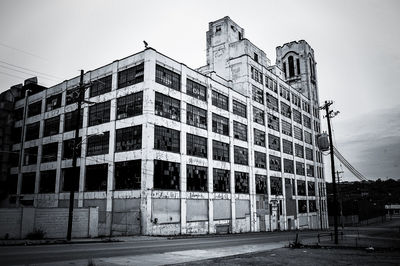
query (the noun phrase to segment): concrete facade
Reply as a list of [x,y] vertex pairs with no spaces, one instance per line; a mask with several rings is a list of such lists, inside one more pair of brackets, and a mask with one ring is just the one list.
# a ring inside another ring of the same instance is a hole
[[[159,235],[232,233],[300,229],[305,228],[327,228],[326,192],[322,156],[315,145],[315,137],[319,130],[319,114],[312,111],[318,107],[318,99],[314,100],[294,86],[288,84],[278,65],[273,67],[263,51],[244,38],[244,31],[229,16],[210,24],[207,34],[207,65],[196,70],[190,68],[150,48],[92,71],[85,72],[84,83],[90,83],[111,75],[110,91],[91,97],[89,88],[85,93],[85,99],[94,103],[104,103],[110,101],[109,118],[106,122],[90,126],[89,110],[90,104],[83,104],[83,125],[78,134],[82,137],[80,157],[77,162],[80,169],[79,188],[75,195],[76,207],[99,207],[99,235],[135,234]],[[39,137],[31,140],[25,139],[21,158],[25,158],[24,151],[31,147],[38,147],[36,163],[11,168],[11,176],[18,179],[17,194],[11,196],[17,205],[31,204],[35,207],[68,207],[69,193],[62,190],[64,169],[72,166],[72,159],[63,159],[65,147],[64,140],[74,139],[74,131],[65,131],[66,114],[76,109],[76,104],[67,104],[67,92],[79,84],[79,76],[28,97],[28,104],[41,101],[41,113],[16,122],[14,127],[25,127],[36,122],[40,122]],[[140,159],[140,189],[116,189],[117,163]],[[118,129],[141,125],[141,148],[119,151],[116,142]],[[158,161],[176,163],[177,169],[163,169],[178,172],[178,182],[173,189],[157,189],[159,178],[154,168]],[[124,118],[118,115],[118,98],[142,92],[142,110],[140,114]],[[179,147],[173,152],[156,148],[155,132],[160,126],[179,133]],[[98,191],[87,191],[87,168],[98,164],[106,164],[107,179]],[[157,112],[156,96],[161,94],[179,102],[179,113],[169,119]],[[202,190],[189,189],[188,166],[204,167],[207,182]],[[108,132],[107,153],[88,156],[88,144],[90,137]],[[202,157],[188,155],[187,134],[203,137],[206,141],[206,155]],[[132,85],[120,86],[122,71],[142,65],[144,70],[139,75],[144,79]],[[187,121],[189,108],[194,106],[206,111],[205,127],[196,126]],[[54,192],[40,193],[42,172],[55,169]],[[215,169],[226,170],[229,174],[229,185],[225,192],[215,192]],[[214,158],[214,140],[229,145],[229,159],[225,161]],[[43,163],[43,146],[50,143],[57,143],[57,160]],[[45,136],[44,128],[45,120],[60,116],[58,134]],[[188,82],[193,82],[205,89],[205,99],[199,99],[188,93]],[[30,194],[22,192],[24,173],[34,173],[34,188]],[[173,80],[166,77],[156,77],[157,67],[178,75],[179,90],[172,87]],[[224,117],[228,122],[228,134],[219,134],[214,116]],[[61,93],[61,105],[48,112],[46,99]],[[295,122],[290,112],[294,109],[310,120],[310,126]],[[234,129],[238,122],[246,127],[246,139],[240,139]],[[254,128],[264,134],[264,145],[255,145]],[[219,107],[214,102],[215,94],[227,100],[228,109]],[[245,106],[245,115],[238,115],[233,104],[234,100]],[[268,140],[276,136],[279,150],[269,148]],[[267,95],[277,99],[277,109],[270,109]],[[236,154],[238,150],[243,151],[246,162],[237,163]],[[270,125],[269,115],[276,118],[279,126],[278,131]],[[255,153],[266,156],[264,164],[260,165],[255,158]],[[291,145],[292,154],[283,152],[284,140]],[[290,134],[283,134],[282,123],[290,124]],[[293,136],[294,126],[301,131],[301,140]],[[292,170],[285,171],[284,161],[293,162]],[[26,102],[22,99],[16,102],[15,109],[22,108]],[[303,156],[295,156],[295,149],[298,145],[303,151]],[[295,171],[297,162],[303,165],[303,172]],[[264,193],[256,192],[265,181],[266,188]],[[289,114],[283,115],[282,106],[289,106]],[[311,143],[305,142],[304,131],[311,137]],[[304,194],[297,191],[299,184],[304,184]],[[14,144],[13,151],[18,152],[22,144]],[[247,178],[239,179],[239,172],[248,174]],[[306,159],[304,148],[313,154]],[[300,100],[300,106],[295,103],[292,97]],[[279,90],[283,86],[290,96]],[[271,192],[271,176],[275,183]],[[245,192],[237,192],[243,186]],[[280,164],[279,171],[274,165]],[[275,193],[276,186],[281,192]],[[261,124],[259,114],[263,116]]]

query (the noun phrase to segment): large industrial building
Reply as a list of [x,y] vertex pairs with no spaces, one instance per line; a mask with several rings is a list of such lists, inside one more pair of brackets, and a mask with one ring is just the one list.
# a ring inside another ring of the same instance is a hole
[[[99,235],[127,235],[131,234],[158,235],[232,233],[262,231],[327,228],[326,191],[322,155],[316,146],[315,139],[320,130],[318,90],[314,51],[306,41],[291,42],[276,48],[276,65],[272,65],[264,52],[245,38],[244,30],[228,17],[209,23],[207,35],[207,65],[194,70],[149,47],[138,53],[85,73],[84,82],[87,86],[82,111],[79,115],[73,94],[79,83],[79,76],[49,88],[29,84],[20,88],[20,99],[15,101],[13,138],[17,141],[9,148],[13,158],[9,178],[11,192],[3,206],[67,207],[69,203],[69,189],[75,189],[75,207],[99,206]],[[71,166],[74,147],[79,149],[78,163],[80,176],[74,175]],[[79,143],[73,143],[76,115],[81,117]]]

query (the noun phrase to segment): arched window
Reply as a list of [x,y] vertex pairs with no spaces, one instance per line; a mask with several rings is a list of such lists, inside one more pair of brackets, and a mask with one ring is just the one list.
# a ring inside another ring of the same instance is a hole
[[283,64],[283,68],[285,80],[287,78],[286,65],[285,61]]
[[313,62],[311,58],[309,58],[310,67],[311,77],[314,78],[315,76],[314,70],[314,66]]
[[296,59],[297,69],[297,74],[300,75],[300,62],[298,58]]
[[293,77],[295,74],[294,65],[294,61],[293,56],[289,56],[288,58],[289,70],[289,77]]

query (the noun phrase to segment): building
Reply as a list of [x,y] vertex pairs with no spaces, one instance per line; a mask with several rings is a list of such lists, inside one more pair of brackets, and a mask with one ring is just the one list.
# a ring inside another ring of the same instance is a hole
[[[26,114],[26,119],[16,121],[14,127],[25,135],[24,142],[12,145],[13,152],[22,151],[20,166],[11,168],[11,178],[17,182],[16,194],[9,196],[12,206],[31,205],[38,207],[66,207],[69,203],[69,189],[76,189],[75,205],[79,207],[99,206],[99,234],[129,234],[162,235],[285,230],[308,228],[327,228],[326,194],[322,157],[315,145],[315,137],[320,131],[314,52],[305,41],[289,43],[277,48],[277,65],[273,66],[265,53],[244,37],[244,30],[229,18],[225,17],[209,24],[207,35],[207,65],[195,70],[164,55],[151,48],[86,73],[83,81],[90,85],[85,93],[85,99],[95,104],[84,104],[81,114],[77,113],[72,95],[79,82],[79,76],[15,102],[15,112]],[[79,147],[79,178],[71,172],[73,146]],[[78,114],[81,118],[79,143],[74,143],[74,121]]]

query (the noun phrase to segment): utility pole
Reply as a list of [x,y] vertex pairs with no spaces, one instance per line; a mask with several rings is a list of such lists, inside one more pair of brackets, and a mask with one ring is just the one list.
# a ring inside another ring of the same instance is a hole
[[[79,135],[80,115],[82,102],[84,98],[83,95],[85,91],[85,87],[83,82],[84,72],[82,69],[80,75],[80,79],[77,96],[73,94],[74,97],[77,97],[77,111],[75,129],[75,134],[73,150],[73,158],[72,162],[73,172],[74,176],[71,178],[76,177],[79,181],[80,174],[77,167],[77,148],[79,140]],[[71,240],[72,228],[73,213],[74,205],[74,193],[75,193],[74,189],[75,185],[73,178],[72,180],[70,188],[69,209],[68,221],[67,236],[67,240],[69,241]]]
[[332,181],[333,185],[333,201],[334,223],[334,234],[335,244],[338,244],[338,229],[337,208],[337,195],[336,184],[335,171],[334,154],[332,136],[330,118],[332,118],[339,112],[333,112],[333,110],[329,110],[329,106],[333,104],[333,102],[331,101],[325,101],[324,105],[320,107],[320,109],[324,109],[326,110],[326,114],[328,129],[329,140],[330,146],[331,168]]
[[337,187],[339,200],[340,208],[340,215],[342,230],[344,229],[344,225],[343,210],[343,196],[340,189],[340,184],[341,180],[340,174],[345,173],[342,171],[336,171],[337,177]]

